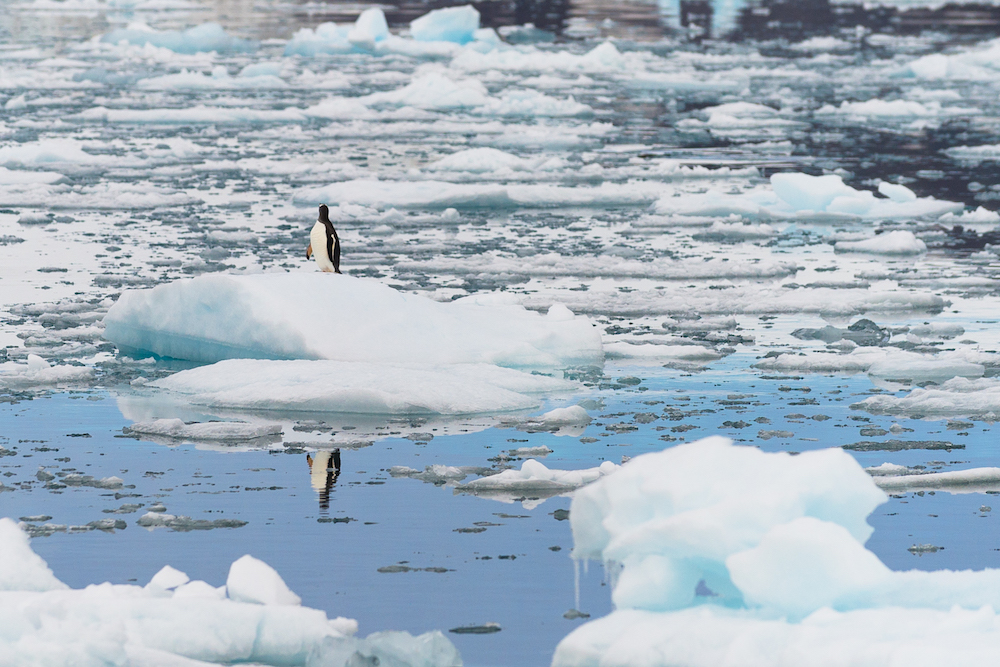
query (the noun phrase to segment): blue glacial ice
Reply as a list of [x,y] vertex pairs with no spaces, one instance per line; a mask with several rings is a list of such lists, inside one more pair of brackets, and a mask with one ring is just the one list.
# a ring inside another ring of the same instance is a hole
[[465,44],[473,40],[476,32],[480,26],[480,13],[471,5],[465,5],[434,10],[410,22],[410,35],[416,40],[425,42],[434,41],[444,41]]
[[[616,472],[575,493],[571,511],[575,559],[598,559],[613,568],[614,613],[574,630],[557,648],[553,665],[772,665],[891,664],[890,656],[909,664],[969,664],[993,651],[1000,634],[1000,620],[994,610],[1000,602],[1000,570],[964,571],[892,571],[863,546],[872,531],[865,518],[887,498],[860,465],[842,449],[818,450],[797,455],[766,453],[716,437],[633,458]],[[740,655],[738,664],[727,661],[726,656]]]

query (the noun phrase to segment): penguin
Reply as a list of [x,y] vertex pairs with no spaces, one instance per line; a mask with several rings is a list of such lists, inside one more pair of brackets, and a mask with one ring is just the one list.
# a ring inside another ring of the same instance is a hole
[[329,208],[325,205],[320,205],[318,219],[310,232],[310,243],[306,251],[307,261],[315,251],[316,263],[323,272],[332,272],[340,274],[340,242],[336,231],[329,218]]

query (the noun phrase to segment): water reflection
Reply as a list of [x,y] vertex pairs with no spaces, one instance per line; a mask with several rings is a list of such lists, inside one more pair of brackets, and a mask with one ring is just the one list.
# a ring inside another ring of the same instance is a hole
[[313,454],[307,454],[306,459],[310,472],[312,488],[319,493],[319,506],[321,510],[328,510],[330,503],[330,494],[341,472],[341,449],[337,448],[331,451],[318,451]]

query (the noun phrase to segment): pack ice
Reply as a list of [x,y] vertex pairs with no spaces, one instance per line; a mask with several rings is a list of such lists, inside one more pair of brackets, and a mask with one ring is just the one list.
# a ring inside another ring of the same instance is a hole
[[0,519],[0,663],[12,665],[183,665],[187,667],[248,662],[265,665],[305,665],[313,667],[339,667],[349,664],[385,664],[420,667],[458,667],[462,660],[451,642],[437,631],[415,637],[403,632],[379,632],[362,639],[354,637],[358,622],[345,618],[328,619],[323,611],[302,607],[299,599],[271,567],[247,554],[232,564],[225,586],[217,588],[203,581],[192,581],[183,573],[166,565],[146,586],[102,584],[72,590],[57,579],[43,560],[32,551],[27,535],[10,519]]
[[973,664],[994,655],[1000,635],[1000,570],[966,571],[892,571],[863,546],[872,531],[865,517],[887,499],[857,462],[839,448],[792,455],[736,446],[724,438],[716,437],[633,458],[614,473],[576,492],[571,509],[575,559],[595,559],[621,567],[613,588],[614,613],[579,627],[558,645],[553,666],[625,666],[810,665]]

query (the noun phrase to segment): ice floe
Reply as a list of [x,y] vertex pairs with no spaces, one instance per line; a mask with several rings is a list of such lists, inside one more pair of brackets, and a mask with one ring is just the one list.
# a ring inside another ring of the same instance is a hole
[[911,255],[917,255],[927,251],[927,245],[910,231],[896,230],[877,235],[870,239],[859,241],[838,241],[835,245],[835,252],[853,252],[858,253],[902,256]]
[[813,176],[801,173],[778,173],[770,177],[771,188],[758,188],[736,195],[710,191],[704,194],[687,195],[675,193],[659,198],[654,207],[657,213],[667,215],[718,216],[733,214],[751,217],[818,217],[874,219],[891,219],[921,217],[938,217],[946,213],[963,211],[964,207],[961,203],[938,200],[932,197],[919,198],[907,188],[891,184],[879,188],[885,198],[878,198],[870,191],[851,188],[837,175]]
[[32,551],[26,534],[9,518],[0,519],[0,616],[5,630],[0,645],[5,660],[13,664],[122,664],[195,665],[241,662],[269,665],[306,664],[339,667],[359,661],[417,667],[457,667],[462,661],[456,649],[439,631],[413,637],[405,633],[383,632],[356,639],[357,621],[345,618],[328,619],[324,612],[300,606],[300,600],[270,566],[248,555],[232,563],[225,587],[220,589],[201,581],[190,581],[186,574],[166,566],[146,586],[101,584],[71,590],[55,577],[45,562]]
[[[597,559],[621,568],[612,585],[616,612],[576,629],[557,646],[553,665],[714,665],[739,651],[740,660],[781,665],[826,665],[832,656],[906,656],[916,664],[933,664],[936,659],[975,659],[1000,635],[1000,621],[992,610],[1000,596],[1000,570],[964,571],[892,571],[862,545],[872,531],[864,518],[887,498],[848,453],[825,449],[792,456],[736,446],[717,437],[633,458],[616,473],[576,492],[571,509],[575,559]],[[950,627],[947,635],[936,631],[942,622]],[[748,635],[761,640],[746,644]]]
[[[454,415],[530,409],[537,406],[544,394],[567,393],[580,389],[576,383],[489,364],[450,363],[373,363],[319,360],[278,361],[233,359],[181,372],[155,382],[151,386],[172,392],[194,405],[256,411],[340,412],[374,414],[433,414]],[[202,423],[201,428],[216,426]]]
[[115,45],[123,43],[139,46],[148,44],[160,48],[165,48],[177,53],[188,54],[213,51],[220,53],[240,53],[252,51],[256,48],[253,42],[230,36],[218,23],[207,23],[182,31],[156,31],[144,23],[137,22],[129,24],[126,28],[115,29],[101,38],[102,42]]
[[[456,486],[456,493],[465,493],[487,497],[505,502],[542,500],[549,497],[569,493],[616,472],[619,466],[607,460],[598,467],[580,470],[564,470],[550,469],[533,458],[523,461],[520,469],[505,470],[494,475],[483,477]],[[525,507],[535,506],[526,502]]]
[[914,418],[933,418],[937,419],[955,416],[966,416],[995,422],[1000,412],[1000,382],[992,378],[979,378],[953,377],[937,387],[916,388],[904,396],[882,395],[872,396],[852,405],[852,408],[863,410],[875,414],[898,415]]
[[754,367],[773,371],[824,372],[867,372],[873,377],[890,380],[908,381],[912,383],[929,381],[942,382],[955,377],[978,378],[985,374],[986,363],[994,367],[1000,360],[1000,356],[990,353],[961,350],[928,355],[891,348],[869,347],[859,347],[846,354],[831,352],[783,353],[757,362]]
[[575,316],[563,306],[553,306],[546,315],[528,311],[511,299],[475,297],[444,303],[397,291],[377,281],[317,273],[255,274],[251,275],[211,275],[165,284],[149,290],[126,290],[105,317],[105,337],[121,347],[143,350],[162,356],[205,362],[234,358],[281,359],[327,359],[341,361],[404,364],[488,363],[513,367],[557,367],[600,362],[602,355],[599,333],[586,318]]
[[1000,468],[992,467],[975,468],[940,472],[929,472],[921,471],[916,474],[910,469],[904,466],[894,466],[889,463],[868,470],[877,486],[885,491],[898,492],[925,490],[943,490],[952,493],[975,493],[996,492],[1000,487]]
[[203,441],[242,441],[281,436],[282,426],[278,424],[251,424],[240,422],[211,422],[187,424],[180,419],[161,419],[148,422],[136,422],[126,428],[125,433],[141,436],[155,436],[168,439]]
[[0,389],[14,390],[27,388],[66,385],[89,381],[93,376],[93,369],[82,365],[52,365],[44,359],[34,354],[29,354],[26,359],[27,363],[19,363],[12,361],[0,363]]

